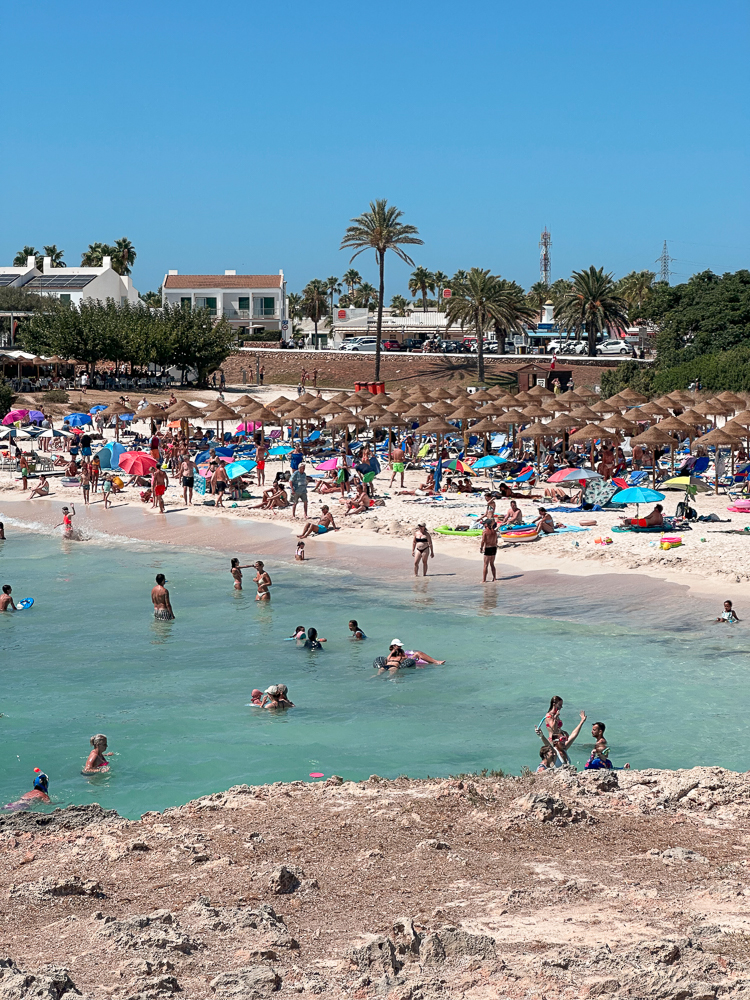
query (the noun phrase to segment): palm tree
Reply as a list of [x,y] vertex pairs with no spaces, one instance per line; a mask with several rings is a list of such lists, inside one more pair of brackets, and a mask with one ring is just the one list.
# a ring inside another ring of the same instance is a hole
[[301,307],[304,315],[311,319],[314,323],[315,343],[315,349],[318,349],[318,324],[328,313],[328,290],[326,281],[319,279],[313,279],[303,288]]
[[433,273],[433,277],[437,299],[437,307],[438,311],[442,311],[443,307],[442,298],[442,290],[447,287],[449,282],[449,276],[440,270],[439,270]]
[[498,341],[498,354],[505,354],[507,336],[511,334],[522,334],[527,324],[535,318],[535,311],[521,287],[517,283],[498,278],[497,301],[499,312],[494,318],[494,328]]
[[150,308],[161,308],[162,304],[162,287],[161,285],[157,291],[149,291],[145,293],[141,293],[139,297]]
[[601,268],[597,269],[592,265],[589,269],[572,273],[573,282],[572,289],[563,297],[557,317],[561,327],[574,330],[579,336],[585,330],[588,341],[588,355],[593,358],[596,354],[596,336],[609,327],[627,326],[627,307],[625,301],[619,294],[611,273],[606,275]]
[[461,269],[456,271],[451,280],[451,286],[458,284],[463,283],[467,280],[468,274],[465,270]]
[[550,290],[545,281],[538,281],[528,290],[527,297],[529,303],[539,315],[539,320],[541,322],[542,308],[546,302],[550,297]]
[[572,280],[561,278],[552,283],[549,289],[549,298],[552,300],[555,311],[559,308],[564,298],[572,289],[573,285]]
[[124,237],[115,241],[114,246],[109,248],[111,252],[112,262],[113,269],[119,274],[125,276],[131,274],[131,269],[137,256],[135,248],[129,239]]
[[617,290],[627,304],[629,315],[635,319],[639,318],[641,309],[652,293],[655,276],[655,272],[644,270],[639,272],[633,271],[622,278],[617,284]]
[[394,315],[399,316],[407,316],[411,311],[408,301],[403,295],[396,295],[392,297],[390,307]]
[[375,382],[380,380],[381,343],[382,331],[382,316],[384,297],[384,276],[385,256],[388,250],[392,250],[401,259],[410,266],[414,267],[414,262],[401,247],[405,245],[422,245],[423,241],[419,238],[417,227],[399,222],[403,213],[394,206],[387,206],[387,199],[380,199],[370,203],[370,210],[362,215],[351,220],[352,225],[348,226],[340,247],[356,249],[351,261],[367,249],[373,249],[379,270],[379,288],[377,308],[375,367]]
[[303,300],[303,295],[296,293],[289,293],[287,297],[287,302],[289,315],[292,320],[301,318],[303,314],[302,308]]
[[420,266],[415,269],[409,279],[408,287],[412,297],[421,294],[422,300],[423,312],[427,312],[427,290],[435,291],[435,279],[433,273]]
[[51,267],[56,268],[63,268],[67,266],[63,259],[64,251],[57,248],[56,245],[43,246],[44,256],[49,257],[51,262]]
[[335,294],[341,295],[342,288],[338,278],[332,276],[327,279],[326,283],[330,299],[330,311],[331,317],[333,316],[334,304],[333,300]]
[[350,268],[345,273],[343,276],[342,281],[348,286],[350,299],[353,298],[355,287],[361,284],[363,279],[356,269]]
[[25,267],[27,262],[27,258],[33,256],[35,259],[37,268],[41,271],[43,264],[42,255],[37,252],[34,247],[28,246],[24,246],[15,256],[13,262],[13,267]]
[[357,289],[354,294],[354,303],[357,308],[370,308],[371,304],[377,304],[378,293],[374,286],[364,281]]
[[102,267],[103,256],[111,256],[112,252],[112,248],[106,244],[98,242],[90,244],[87,250],[81,256],[81,266],[86,267]]
[[514,324],[521,324],[521,316],[531,314],[530,308],[524,303],[522,290],[513,283],[504,282],[487,269],[472,268],[464,281],[452,283],[452,295],[447,304],[447,328],[457,323],[463,329],[472,328],[477,337],[478,381],[484,383],[484,365],[483,342],[485,333],[493,323],[504,329],[514,328]]

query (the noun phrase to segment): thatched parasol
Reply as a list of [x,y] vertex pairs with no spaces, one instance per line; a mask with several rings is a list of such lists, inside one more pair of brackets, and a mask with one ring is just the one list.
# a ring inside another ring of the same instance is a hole
[[429,402],[434,402],[435,398],[425,388],[420,386],[410,392],[408,397],[409,401],[415,404],[423,404]]
[[574,444],[590,443],[590,459],[592,470],[594,467],[594,442],[600,438],[612,438],[613,432],[593,423],[582,427],[569,437],[569,443]]
[[665,445],[669,446],[671,450],[677,446],[679,442],[657,424],[650,427],[640,435],[631,438],[630,446],[645,446],[652,454],[652,487],[655,488],[656,476],[656,464],[655,449],[661,445]]
[[405,416],[410,420],[420,420],[429,419],[434,415],[428,407],[422,404],[414,404],[407,410]]
[[494,400],[482,407],[481,414],[483,417],[488,416],[498,416],[504,413],[509,408],[499,400]]
[[346,411],[331,419],[328,423],[329,427],[351,427],[362,428],[366,426],[366,421],[358,415],[351,413],[351,411]]
[[309,391],[305,391],[297,397],[298,402],[305,404],[317,399],[318,397],[316,394]]
[[537,397],[544,397],[553,396],[554,392],[546,387],[538,384],[528,390],[529,395]]
[[575,390],[568,390],[560,394],[556,398],[559,400],[569,403],[583,403],[586,401],[583,396],[578,394]]
[[549,412],[536,403],[533,403],[526,406],[522,411],[525,417],[532,420],[542,417],[550,416]]
[[236,400],[232,400],[232,405],[237,409],[250,403],[258,402],[247,394],[244,394]]
[[395,414],[401,414],[410,411],[412,408],[412,404],[405,400],[400,400],[396,399],[385,408],[389,412]]
[[631,435],[637,432],[637,425],[626,417],[618,413],[609,417],[605,420],[601,422],[601,426],[608,430],[624,431],[626,434]]
[[600,416],[622,412],[622,406],[617,405],[617,401],[613,402],[609,400],[600,400],[590,405],[590,409],[597,413]]
[[716,449],[715,466],[715,492],[718,496],[719,486],[718,463],[718,449],[721,447],[729,447],[733,451],[738,449],[739,445],[739,440],[733,434],[727,433],[722,429],[715,429],[696,439],[694,443],[703,446],[711,446]]
[[489,417],[485,417],[477,423],[473,425],[471,429],[473,433],[481,434],[485,435],[493,432],[497,430],[497,426],[494,420]]
[[564,432],[572,428],[581,426],[581,421],[574,418],[569,414],[563,414],[550,421],[546,425],[550,430],[556,433]]
[[457,428],[439,416],[419,427],[420,433],[434,433],[440,436],[447,434],[457,434]]
[[333,402],[342,403],[349,398],[350,394],[344,391],[340,391],[329,399],[329,402]]
[[536,402],[535,397],[531,396],[528,392],[523,391],[518,393],[514,396],[514,404],[517,405],[519,404],[528,405]]
[[135,412],[136,419],[142,419],[161,420],[167,419],[168,415],[165,409],[155,404],[151,403]]
[[734,393],[728,390],[716,395],[716,399],[731,407],[736,411],[738,409],[744,409],[746,406],[746,400]]
[[[451,415],[455,412],[456,406],[454,402],[450,402],[446,400],[441,400],[430,405],[430,411],[434,414],[444,416]],[[484,416],[487,408],[483,408],[481,412]]]
[[733,422],[740,425],[745,426],[750,426],[750,409],[744,409],[733,417]]
[[472,394],[471,393],[469,398],[476,403],[482,403],[489,402],[495,398],[486,390],[482,389]]
[[620,399],[621,399],[628,403],[633,405],[647,402],[647,397],[627,387],[615,396]]
[[595,423],[600,419],[600,415],[594,410],[585,405],[581,405],[571,409],[570,416],[578,419],[579,423]]
[[667,417],[670,415],[670,411],[664,407],[652,402],[637,407],[632,410],[634,419],[637,419],[637,414],[642,414],[648,417]]
[[360,411],[359,415],[366,418],[370,418],[383,416],[386,411],[383,407],[374,402],[365,407]]

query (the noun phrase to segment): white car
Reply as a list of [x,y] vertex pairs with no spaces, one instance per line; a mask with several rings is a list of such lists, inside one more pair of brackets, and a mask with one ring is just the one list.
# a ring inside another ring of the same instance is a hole
[[377,338],[373,337],[358,337],[347,341],[341,346],[340,350],[345,351],[353,351],[376,352]]
[[610,355],[628,355],[632,357],[634,353],[633,347],[621,339],[607,340],[597,345],[596,352],[597,356]]

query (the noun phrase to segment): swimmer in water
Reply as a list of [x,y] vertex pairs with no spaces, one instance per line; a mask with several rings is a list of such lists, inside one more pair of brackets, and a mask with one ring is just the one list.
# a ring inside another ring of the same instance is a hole
[[295,555],[295,561],[305,561],[305,545],[304,541],[299,540],[297,544]]
[[239,563],[239,559],[235,557],[231,559],[231,574],[234,580],[234,590],[242,590],[242,574],[241,569],[250,568],[251,564],[241,565]]
[[307,638],[304,644],[304,648],[314,650],[318,650],[322,649],[322,643],[327,642],[327,639],[318,637],[317,629],[310,627],[307,632]]
[[71,505],[72,511],[66,506],[62,507],[63,521],[59,523],[61,524],[55,525],[55,528],[63,526],[63,536],[68,537],[72,536],[73,529],[72,520],[76,513],[74,505]]
[[288,698],[288,690],[286,685],[282,684],[278,684],[269,686],[264,693],[260,706],[271,710],[284,709],[295,706]]
[[160,573],[156,575],[155,581],[156,585],[152,588],[151,595],[152,603],[154,607],[154,618],[158,620],[173,620],[175,616],[172,609],[169,592],[165,586],[166,580],[164,574]]
[[51,802],[48,792],[48,777],[38,768],[34,769],[35,776],[32,790],[23,794],[19,800],[6,804],[3,808],[6,810],[18,810],[26,808],[29,805],[39,802],[47,804]]
[[107,757],[112,755],[112,752],[106,753],[108,744],[107,737],[103,734],[96,734],[90,738],[90,743],[94,749],[90,753],[81,774],[95,774],[109,767],[109,763]]
[[348,624],[349,631],[352,633],[352,638],[356,640],[363,640],[367,638],[365,634],[361,629],[358,624],[357,620],[350,620]]
[[262,704],[263,692],[259,689],[253,689],[251,695],[251,705],[260,707]]
[[2,593],[0,596],[0,612],[4,612],[9,610],[14,611],[18,610],[11,595],[12,590],[11,585],[6,584],[2,586]]
[[5,540],[4,524],[0,521],[0,540]]
[[304,640],[306,637],[306,630],[304,626],[301,625],[296,627],[291,637],[292,639],[299,640]]
[[271,596],[269,589],[272,585],[272,581],[269,575],[265,569],[263,561],[257,561],[254,566],[257,572],[254,581],[257,585],[256,601],[269,601]]
[[740,621],[733,609],[733,605],[731,600],[726,600],[724,603],[724,610],[720,616],[715,621],[715,623],[732,623]]

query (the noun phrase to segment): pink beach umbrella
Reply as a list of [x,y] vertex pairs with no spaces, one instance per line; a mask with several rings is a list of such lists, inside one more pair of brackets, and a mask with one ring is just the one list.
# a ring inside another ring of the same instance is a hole
[[263,426],[259,423],[255,423],[251,421],[247,421],[249,422],[239,424],[236,429],[236,433],[251,433],[258,427]]
[[5,425],[10,425],[27,417],[30,411],[25,409],[18,409],[10,411],[3,419],[1,424]]
[[[334,470],[340,467],[340,458],[343,456],[335,456],[317,465],[315,468],[318,470],[327,471]],[[353,464],[353,460],[347,456],[347,464],[350,468]]]

